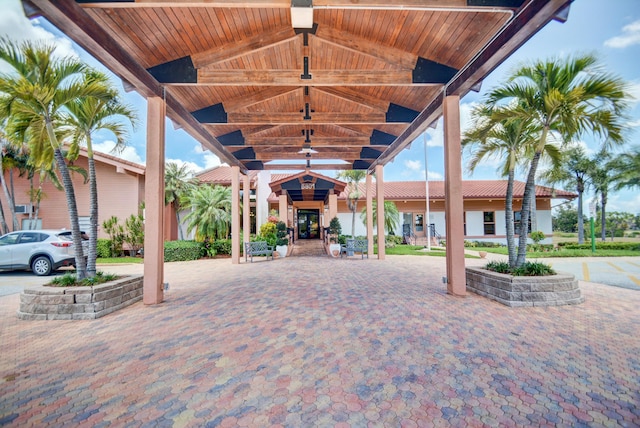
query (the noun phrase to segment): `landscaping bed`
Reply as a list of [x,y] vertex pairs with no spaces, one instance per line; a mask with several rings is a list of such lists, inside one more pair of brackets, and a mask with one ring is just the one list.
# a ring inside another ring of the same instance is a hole
[[27,288],[20,294],[20,308],[17,314],[19,319],[28,320],[82,320],[95,319],[107,315],[141,300],[143,293],[143,276],[128,276],[94,286],[68,287],[40,286]]

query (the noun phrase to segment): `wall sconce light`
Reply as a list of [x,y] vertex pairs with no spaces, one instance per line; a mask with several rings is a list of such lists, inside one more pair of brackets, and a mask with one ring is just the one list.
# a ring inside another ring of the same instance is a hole
[[313,28],[313,13],[312,0],[291,0],[291,19],[293,28]]

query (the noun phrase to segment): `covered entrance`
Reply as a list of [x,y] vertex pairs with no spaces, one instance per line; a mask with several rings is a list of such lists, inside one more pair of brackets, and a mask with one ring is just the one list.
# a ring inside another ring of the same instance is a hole
[[297,223],[298,229],[298,239],[320,239],[320,226],[319,228],[320,215],[319,210],[312,210],[307,209],[303,210],[299,210],[298,213]]

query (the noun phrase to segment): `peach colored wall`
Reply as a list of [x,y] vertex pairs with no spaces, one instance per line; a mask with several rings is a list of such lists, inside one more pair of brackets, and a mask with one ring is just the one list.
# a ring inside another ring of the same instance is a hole
[[[99,223],[98,237],[108,237],[102,230],[101,224],[106,219],[114,215],[123,221],[127,217],[138,212],[138,205],[141,200],[140,195],[144,190],[144,177],[129,173],[116,173],[116,166],[96,162],[96,170],[98,187]],[[51,229],[70,228],[69,218],[65,192],[58,190],[49,182],[44,182],[43,189],[46,195],[41,202],[39,214],[43,228]],[[79,217],[89,217],[89,186],[79,174],[72,174]],[[25,178],[19,177],[14,171],[14,184],[16,204],[29,204],[29,181]],[[4,193],[0,191],[0,197],[7,222],[11,226],[10,214]],[[87,158],[79,158],[74,164],[87,170]],[[19,226],[23,218],[27,219],[28,215],[18,214]],[[4,176],[8,183],[8,171]]]

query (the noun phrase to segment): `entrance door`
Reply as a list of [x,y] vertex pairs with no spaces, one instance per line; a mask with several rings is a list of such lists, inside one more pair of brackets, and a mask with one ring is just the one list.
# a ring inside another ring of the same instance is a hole
[[320,239],[319,230],[319,210],[298,210],[298,235],[299,239]]

